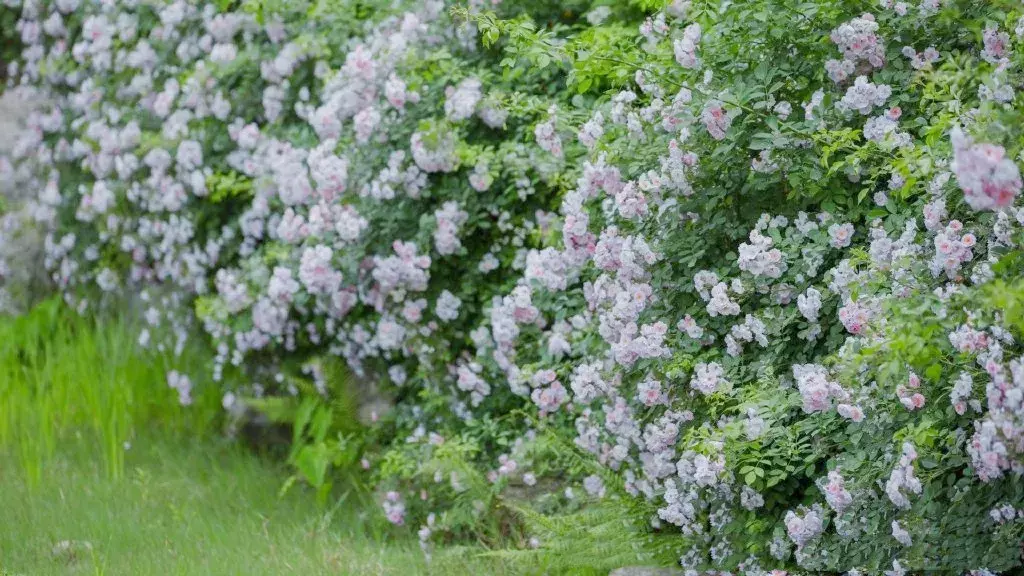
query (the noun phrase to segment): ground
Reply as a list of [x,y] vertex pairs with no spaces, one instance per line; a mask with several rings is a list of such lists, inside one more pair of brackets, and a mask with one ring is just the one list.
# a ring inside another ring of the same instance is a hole
[[217,439],[201,441],[156,436],[137,440],[126,452],[124,478],[110,480],[95,452],[81,439],[67,443],[46,467],[41,483],[28,483],[11,454],[0,453],[0,510],[4,510],[0,531],[0,575],[119,575],[404,574],[494,573],[498,567],[470,554],[447,554],[428,566],[413,538],[375,534],[363,520],[368,511],[342,501],[322,509],[310,493],[298,488],[279,494],[287,474],[279,465],[259,458],[242,447]]

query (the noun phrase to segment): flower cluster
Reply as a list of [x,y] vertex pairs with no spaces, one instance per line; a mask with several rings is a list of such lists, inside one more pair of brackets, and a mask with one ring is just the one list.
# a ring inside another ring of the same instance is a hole
[[867,13],[842,24],[831,32],[830,39],[843,53],[843,60],[829,60],[825,65],[831,79],[837,83],[842,82],[857,70],[858,66],[863,63],[873,68],[879,68],[885,65],[885,52],[883,43],[876,33],[880,29],[873,14]]
[[1020,173],[1016,164],[1006,156],[1005,149],[1001,146],[990,144],[977,144],[959,128],[954,128],[951,135],[954,153],[950,167],[964,193],[965,201],[975,210],[990,210],[1002,208],[1010,205],[1020,192],[1022,185]]

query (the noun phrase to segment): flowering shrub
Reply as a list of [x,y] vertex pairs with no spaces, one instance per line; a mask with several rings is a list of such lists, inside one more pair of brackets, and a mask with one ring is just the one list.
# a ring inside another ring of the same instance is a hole
[[[776,568],[897,574],[921,570],[1008,570],[1020,565],[1024,518],[1024,297],[1019,158],[1024,138],[1015,88],[1021,81],[1023,13],[1016,2],[879,2],[790,1],[474,2],[246,2],[3,0],[19,16],[22,56],[9,70],[17,91],[43,101],[1,175],[34,192],[28,210],[47,231],[45,263],[56,285],[81,309],[127,289],[152,303],[146,321],[175,329],[176,342],[156,343],[143,331],[140,345],[182,345],[195,319],[217,348],[214,377],[230,372],[252,383],[225,396],[296,393],[292,365],[339,356],[359,375],[388,389],[397,400],[362,456],[381,489],[382,511],[392,523],[417,528],[426,551],[433,535],[469,531],[514,490],[543,486],[553,513],[581,499],[629,499],[632,511],[688,567],[757,574]],[[332,393],[310,368],[320,394]]]

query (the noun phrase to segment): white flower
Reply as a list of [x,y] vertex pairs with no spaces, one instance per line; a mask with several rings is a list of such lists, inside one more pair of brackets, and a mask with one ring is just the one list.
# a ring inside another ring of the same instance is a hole
[[460,299],[455,296],[448,290],[443,290],[437,301],[435,308],[435,312],[440,319],[444,321],[450,321],[458,318],[458,311],[462,303]]
[[854,232],[854,226],[850,223],[843,224],[834,224],[829,227],[828,231],[830,238],[830,244],[835,248],[844,248],[850,246]]
[[694,369],[694,374],[691,380],[691,387],[705,395],[709,395],[716,392],[722,386],[728,385],[728,382],[723,378],[724,374],[724,370],[720,364],[713,362],[709,363],[698,363]]
[[874,107],[883,106],[892,93],[891,87],[884,84],[875,85],[864,76],[859,76],[855,81],[854,85],[849,88],[837,106],[841,109],[856,111],[863,115],[869,115]]
[[329,294],[338,288],[342,278],[341,273],[332,268],[332,261],[333,252],[329,247],[322,245],[308,247],[303,250],[299,271],[299,278],[308,291],[312,294]]

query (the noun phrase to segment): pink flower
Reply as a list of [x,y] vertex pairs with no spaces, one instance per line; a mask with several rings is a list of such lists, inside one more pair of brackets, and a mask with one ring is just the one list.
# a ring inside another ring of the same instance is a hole
[[717,140],[721,140],[725,138],[726,133],[730,127],[732,122],[732,117],[724,110],[722,102],[716,100],[712,100],[707,103],[701,114],[701,120],[705,127],[713,139]]
[[675,58],[678,64],[684,68],[689,69],[699,69],[701,65],[700,59],[696,53],[701,37],[701,29],[698,23],[694,23],[686,27],[682,38],[675,40],[673,46]]
[[1006,157],[1005,149],[1001,146],[986,143],[976,144],[958,128],[954,128],[951,134],[954,152],[951,168],[965,196],[965,201],[976,210],[993,210],[1010,206],[1023,187],[1018,167],[1011,159]]

